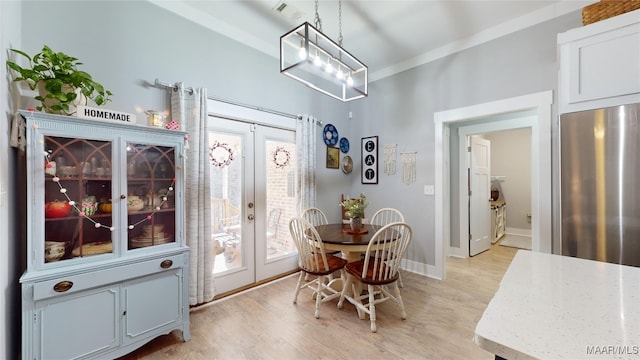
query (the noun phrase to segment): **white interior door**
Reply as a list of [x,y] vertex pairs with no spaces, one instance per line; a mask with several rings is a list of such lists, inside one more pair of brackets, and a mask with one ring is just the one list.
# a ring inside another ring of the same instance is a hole
[[469,255],[473,256],[490,249],[491,244],[490,229],[491,213],[489,200],[490,198],[490,141],[476,136],[470,137],[469,198]]
[[212,121],[212,130],[209,137],[212,205],[212,239],[216,256],[214,271],[217,293],[225,293],[292,270],[297,267],[295,247],[289,237],[288,221],[295,213],[295,161],[295,131],[271,128],[246,122],[214,117]]

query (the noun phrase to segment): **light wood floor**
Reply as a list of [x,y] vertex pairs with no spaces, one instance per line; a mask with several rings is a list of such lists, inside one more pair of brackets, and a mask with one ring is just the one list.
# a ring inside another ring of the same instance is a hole
[[180,331],[158,338],[121,359],[187,359],[191,360],[232,359],[271,359],[276,360],[299,359],[493,359],[493,355],[479,348],[473,341],[474,329],[488,303],[493,296],[505,271],[517,249],[496,245],[488,251],[469,259],[447,258],[447,280],[441,281],[403,271],[404,288],[401,289],[408,316],[407,320],[402,320],[397,307],[390,300],[376,307],[378,333],[370,333],[370,320],[359,320],[353,305],[346,302],[342,310],[336,307],[337,301],[322,304],[319,319],[314,318],[314,303],[308,293],[301,293],[295,306],[292,302],[297,274],[268,284],[258,288],[193,309],[191,313],[191,341],[182,343]]

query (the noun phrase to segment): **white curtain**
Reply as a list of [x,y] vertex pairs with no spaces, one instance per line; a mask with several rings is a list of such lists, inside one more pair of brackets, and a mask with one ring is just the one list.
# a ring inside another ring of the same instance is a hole
[[182,82],[171,93],[171,103],[172,119],[178,121],[181,129],[187,132],[188,136],[185,155],[185,233],[187,244],[190,248],[189,303],[193,305],[211,301],[215,295],[215,290],[213,272],[214,263],[213,244],[211,240],[211,226],[212,218],[211,209],[210,176],[208,154],[208,147],[207,90],[202,88],[185,91]]
[[297,170],[299,175],[297,205],[298,213],[302,213],[304,209],[316,206],[316,182],[315,177],[316,155],[316,129],[318,125],[318,120],[308,115],[302,115],[300,119],[297,121],[296,134]]

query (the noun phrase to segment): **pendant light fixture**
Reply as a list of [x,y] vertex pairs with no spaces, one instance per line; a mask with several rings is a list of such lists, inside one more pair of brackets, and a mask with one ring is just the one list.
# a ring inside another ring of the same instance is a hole
[[320,18],[318,14],[318,0],[315,0],[315,27],[306,22],[280,37],[280,72],[291,77],[322,93],[345,102],[368,96],[368,67],[342,48],[342,17],[341,0],[339,0],[339,36],[337,44],[323,33]]

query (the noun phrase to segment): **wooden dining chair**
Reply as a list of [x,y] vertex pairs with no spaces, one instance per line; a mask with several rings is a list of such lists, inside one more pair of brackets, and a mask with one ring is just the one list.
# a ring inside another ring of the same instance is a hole
[[[382,208],[375,212],[371,218],[370,222],[372,225],[376,225],[383,226],[395,222],[405,222],[403,214],[398,210],[394,208]],[[399,270],[399,275],[398,284],[401,289],[403,285],[402,276]]]
[[316,207],[312,207],[304,210],[302,214],[302,218],[303,218],[313,225],[314,227],[320,225],[324,225],[328,224],[327,218],[323,211]]
[[394,208],[382,208],[375,212],[371,218],[370,224],[375,225],[383,226],[395,222],[405,222],[403,214],[398,210]]
[[[315,207],[311,207],[304,210],[301,216],[315,227],[319,225],[324,225],[328,224],[328,220],[325,214],[321,209]],[[340,251],[330,251],[326,254],[339,255]],[[308,273],[305,277],[305,281],[309,279]],[[333,279],[333,275],[329,275],[329,279]]]
[[[293,303],[297,303],[297,298],[301,289],[308,288],[312,290],[316,300],[315,309],[315,317],[319,319],[319,312],[320,304],[340,297],[341,292],[331,287],[330,277],[334,272],[343,270],[347,260],[324,252],[324,245],[318,233],[312,224],[302,218],[292,218],[289,224],[290,233],[298,251],[300,273],[296,287]],[[312,280],[306,280],[307,274],[317,276]]]
[[[383,227],[375,233],[368,246],[364,259],[349,263],[345,266],[346,282],[342,290],[338,304],[338,308],[342,308],[345,299],[356,306],[360,318],[364,319],[364,313],[369,314],[372,332],[376,332],[376,305],[390,299],[394,301],[401,311],[402,320],[407,318],[405,307],[397,284],[398,276],[398,268],[412,238],[412,231],[409,225],[405,223],[392,223]],[[367,292],[361,294],[358,290],[357,281],[367,286]],[[364,299],[368,299],[368,303],[362,303]]]

